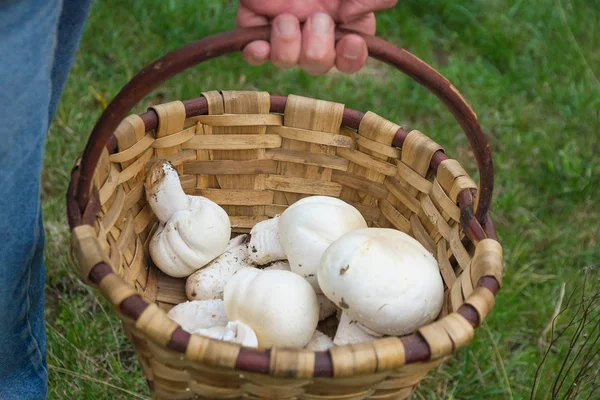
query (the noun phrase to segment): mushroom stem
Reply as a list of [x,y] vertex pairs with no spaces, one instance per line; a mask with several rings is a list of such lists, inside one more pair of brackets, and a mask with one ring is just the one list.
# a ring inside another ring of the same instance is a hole
[[166,223],[175,212],[186,210],[189,206],[190,201],[183,189],[180,182],[178,173],[174,167],[168,162],[164,160],[157,160],[150,168],[145,183],[146,194],[147,200],[155,214],[162,223]]
[[[246,235],[239,240],[239,236],[231,240],[226,251],[206,266],[198,270],[189,276],[186,281],[186,295],[189,300],[198,300],[223,299],[223,294],[226,283],[239,269],[252,266],[247,263],[248,249],[247,245],[244,241]],[[230,245],[238,243],[236,247]]]
[[367,342],[384,336],[365,327],[357,321],[352,321],[346,312],[343,312],[333,342],[337,346],[356,343]]

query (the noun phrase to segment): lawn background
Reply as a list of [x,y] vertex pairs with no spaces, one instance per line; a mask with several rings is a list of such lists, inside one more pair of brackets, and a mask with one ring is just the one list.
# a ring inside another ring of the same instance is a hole
[[[521,1],[489,0],[403,0],[392,10],[378,14],[377,35],[404,47],[432,65],[456,85],[476,111],[493,150],[496,175],[493,215],[505,253],[505,280],[492,315],[476,333],[475,341],[424,380],[414,397],[421,399],[450,398],[467,399],[527,397],[541,356],[542,332],[551,319],[563,281],[569,294],[581,280],[583,269],[600,260],[600,118],[600,2],[596,0],[539,0]],[[231,1],[167,0],[130,1],[118,0],[95,0],[60,106],[47,140],[43,186],[44,217],[47,234],[47,285],[46,290],[50,399],[87,399],[150,398],[133,350],[108,303],[78,280],[78,275],[67,259],[68,239],[64,199],[70,171],[103,107],[141,67],[169,51],[201,37],[234,28],[236,3]],[[167,82],[135,110],[139,112],[155,103],[198,97],[201,91],[216,89],[265,90],[273,94],[298,94],[345,103],[349,107],[364,111],[371,110],[408,128],[417,128],[444,146],[448,155],[459,160],[475,177],[476,169],[465,137],[444,106],[424,89],[386,65],[371,61],[365,69],[352,77],[334,73],[314,78],[297,69],[281,70],[269,66],[249,67],[235,54],[211,61]],[[566,345],[560,344],[545,366],[546,382],[555,373]],[[549,392],[540,389],[537,398],[546,398]]]

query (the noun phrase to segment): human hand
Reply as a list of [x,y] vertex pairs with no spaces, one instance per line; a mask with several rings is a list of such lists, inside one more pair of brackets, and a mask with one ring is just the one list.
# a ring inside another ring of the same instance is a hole
[[[374,12],[393,7],[398,0],[240,0],[237,13],[237,27],[251,27],[272,24],[270,43],[265,41],[253,41],[244,48],[242,55],[250,65],[260,65],[269,60],[277,67],[290,68],[298,65],[307,73],[313,75],[324,74],[334,66],[343,73],[354,73],[364,66],[368,53],[366,43],[358,34],[346,34],[335,44],[334,34],[336,22],[342,27],[371,35],[375,33],[376,22]],[[300,29],[300,22],[305,22],[304,26]]]

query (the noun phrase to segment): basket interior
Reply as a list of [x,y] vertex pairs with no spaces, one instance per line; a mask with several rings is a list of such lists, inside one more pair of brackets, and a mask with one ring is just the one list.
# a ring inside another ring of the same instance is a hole
[[[472,246],[464,245],[456,197],[460,189],[477,186],[455,160],[447,160],[434,177],[429,166],[433,153],[442,148],[417,130],[409,132],[402,149],[391,146],[399,126],[368,111],[362,119],[358,131],[342,126],[344,105],[292,95],[288,97],[283,115],[269,113],[270,104],[268,92],[206,92],[210,115],[186,118],[183,103],[174,102],[152,107],[159,117],[159,127],[146,133],[139,115],[130,116],[120,126],[116,133],[118,148],[115,154],[104,153],[95,176],[102,206],[98,222],[104,246],[117,273],[128,282],[146,299],[166,310],[185,300],[185,280],[168,277],[153,266],[148,256],[147,245],[157,221],[146,201],[143,186],[145,167],[155,157],[167,158],[176,166],[186,193],[204,196],[221,205],[230,216],[234,234],[249,232],[255,223],[282,213],[288,205],[308,195],[322,195],[338,197],[357,208],[371,226],[394,228],[413,236],[438,259],[448,300],[452,300],[449,289],[462,271],[468,268],[472,255]],[[442,317],[465,301],[462,297],[455,306],[445,304]]]
[[[477,186],[455,159],[444,159],[434,172],[430,165],[433,156],[443,148],[418,131],[405,131],[399,126],[371,112],[364,113],[356,130],[343,125],[344,118],[352,118],[342,104],[291,95],[287,97],[283,113],[271,113],[270,95],[265,92],[212,91],[203,93],[208,103],[208,115],[187,118],[184,103],[177,101],[152,107],[158,118],[158,128],[146,131],[143,118],[133,114],[123,121],[115,133],[117,144],[115,152],[104,151],[96,171],[93,182],[98,189],[101,206],[95,227],[99,241],[115,272],[148,302],[155,303],[165,311],[186,300],[184,279],[170,278],[153,266],[148,253],[148,242],[158,222],[146,200],[143,185],[146,168],[154,157],[167,158],[177,169],[186,193],[204,196],[221,205],[230,217],[234,234],[246,233],[258,222],[279,214],[289,205],[306,196],[321,195],[338,197],[356,207],[371,226],[397,229],[414,237],[437,258],[444,283],[445,303],[438,319],[453,313],[475,293],[480,278],[491,271],[471,268],[476,247],[464,237],[457,200],[460,192],[475,190]],[[447,328],[450,339],[438,346],[433,343],[439,340],[437,331],[425,328],[419,332],[429,343],[432,359],[447,355],[458,343]],[[474,305],[482,318],[492,305]],[[400,132],[404,135],[401,149],[394,145]],[[140,352],[139,338],[127,332]],[[328,321],[328,332],[334,332],[336,321]]]

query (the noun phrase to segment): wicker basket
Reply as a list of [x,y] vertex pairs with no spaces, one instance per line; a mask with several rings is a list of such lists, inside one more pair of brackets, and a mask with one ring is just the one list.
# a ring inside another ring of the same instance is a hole
[[[432,91],[446,104],[468,136],[480,169],[479,189],[458,162],[447,158],[441,147],[419,131],[409,131],[373,113],[350,110],[342,104],[296,96],[281,97],[262,92],[210,91],[195,99],[158,105],[142,115],[127,115],[135,104],[163,81],[194,64],[239,49],[252,40],[269,40],[269,26],[222,33],[196,42],[171,53],[142,70],[109,105],[94,128],[84,152],[73,171],[67,199],[73,253],[81,268],[81,279],[98,290],[114,305],[129,339],[133,342],[154,397],[164,399],[206,398],[211,399],[403,399],[409,396],[423,377],[456,350],[470,343],[476,328],[492,309],[501,278],[502,254],[488,211],[494,180],[490,152],[473,111],[447,79],[412,54],[376,37],[366,37],[370,55],[393,65]],[[171,278],[158,271],[148,258],[148,241],[158,223],[145,199],[143,186],[144,174],[153,157],[167,158],[177,167],[186,192],[206,196],[223,206],[230,215],[234,232],[248,232],[255,223],[281,213],[289,204],[308,195],[336,196],[357,207],[371,226],[390,227],[409,233],[437,257],[445,286],[446,300],[438,320],[405,337],[386,337],[372,342],[337,347],[321,352],[282,348],[252,349],[187,333],[165,315],[167,309],[185,300],[184,280]]]

